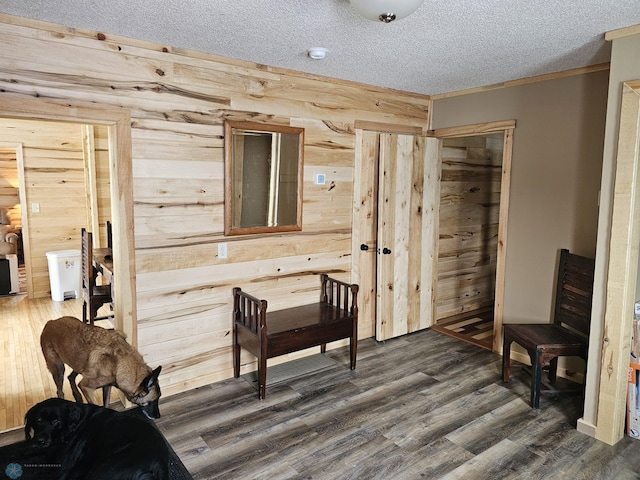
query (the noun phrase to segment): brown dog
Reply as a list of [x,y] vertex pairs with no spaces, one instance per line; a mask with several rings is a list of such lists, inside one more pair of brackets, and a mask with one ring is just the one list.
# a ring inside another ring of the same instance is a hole
[[[77,402],[82,403],[82,396],[78,390],[78,385],[88,403],[95,404],[95,389],[103,388],[103,405],[108,406],[110,386],[115,386],[123,392],[128,400],[140,406],[144,414],[151,419],[160,417],[158,401],[161,394],[158,378],[162,366],[153,370],[145,363],[141,355],[125,340],[125,336],[120,332],[86,324],[73,317],[63,317],[47,322],[40,337],[42,351],[48,368],[52,375],[57,388],[57,398],[64,398],[63,388],[65,364],[73,370],[69,378],[74,397]],[[79,373],[83,379],[76,386],[76,378]]]

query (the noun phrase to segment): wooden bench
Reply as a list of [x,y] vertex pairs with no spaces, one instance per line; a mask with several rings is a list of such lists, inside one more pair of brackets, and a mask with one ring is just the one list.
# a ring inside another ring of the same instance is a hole
[[266,381],[267,359],[316,346],[321,346],[321,353],[325,352],[327,343],[347,338],[350,338],[350,368],[355,370],[356,364],[358,310],[357,303],[358,285],[345,283],[332,278],[325,274],[321,274],[320,302],[267,313],[267,301],[259,299],[244,292],[239,287],[233,288],[234,306],[233,314],[234,334],[233,345],[234,367],[234,375],[237,379],[240,374],[240,354],[242,346],[258,359],[258,397],[264,400],[266,391]]

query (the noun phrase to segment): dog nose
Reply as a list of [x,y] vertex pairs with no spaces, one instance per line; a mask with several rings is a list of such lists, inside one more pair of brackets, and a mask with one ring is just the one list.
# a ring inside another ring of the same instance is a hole
[[155,419],[160,418],[159,406],[158,405],[156,401],[155,403],[149,404],[145,406],[141,407],[143,412],[147,417],[151,419]]

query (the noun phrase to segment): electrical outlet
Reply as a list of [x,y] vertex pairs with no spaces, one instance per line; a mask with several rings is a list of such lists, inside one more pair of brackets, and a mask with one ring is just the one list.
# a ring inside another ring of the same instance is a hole
[[32,206],[32,213],[39,213],[40,211],[40,207],[39,203],[32,203],[31,208]]
[[226,259],[227,257],[227,243],[218,243],[218,258],[221,259]]

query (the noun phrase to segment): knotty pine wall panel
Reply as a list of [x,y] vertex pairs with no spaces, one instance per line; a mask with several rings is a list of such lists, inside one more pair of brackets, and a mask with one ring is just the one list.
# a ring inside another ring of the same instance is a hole
[[108,128],[103,125],[92,125],[93,135],[93,148],[92,152],[95,160],[96,180],[96,189],[98,213],[98,218],[100,242],[101,247],[107,247],[107,233],[106,222],[111,220],[111,205],[110,182],[109,159],[108,136]]
[[495,295],[495,278],[497,255],[497,239],[499,219],[501,167],[502,163],[502,135],[447,139],[443,140],[440,211],[437,298],[436,317],[440,319],[493,304]]
[[14,147],[0,147],[0,208],[7,208],[10,219],[12,225],[21,225],[21,209],[19,203],[19,192],[18,188],[19,184],[16,155],[16,151]]
[[[138,347],[150,365],[163,365],[161,380],[165,396],[232,376],[231,353],[231,290],[235,285],[268,300],[270,310],[317,301],[319,294],[319,273],[326,272],[346,281],[350,280],[353,195],[356,121],[399,125],[428,131],[430,101],[428,97],[331,79],[129,39],[113,37],[106,32],[100,38],[94,33],[0,14],[0,42],[5,46],[0,53],[0,96],[27,98],[42,96],[67,104],[128,109],[131,121]],[[305,127],[302,231],[284,234],[224,237],[223,231],[223,189],[224,175],[223,126],[226,119]],[[242,356],[242,371],[255,368],[254,360],[245,352]],[[219,242],[227,243],[229,258],[219,259],[216,252]],[[314,185],[315,173],[326,174],[326,185]]]

